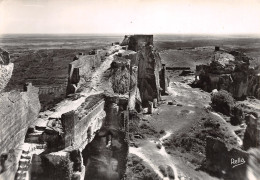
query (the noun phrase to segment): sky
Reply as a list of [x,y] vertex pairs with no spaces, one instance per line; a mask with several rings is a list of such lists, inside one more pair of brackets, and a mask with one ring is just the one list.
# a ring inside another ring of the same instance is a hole
[[33,0],[0,0],[0,34],[17,33],[35,33],[48,34],[52,33],[79,34],[92,33],[97,34],[101,33],[118,34],[178,34],[260,34],[260,0],[127,0]]

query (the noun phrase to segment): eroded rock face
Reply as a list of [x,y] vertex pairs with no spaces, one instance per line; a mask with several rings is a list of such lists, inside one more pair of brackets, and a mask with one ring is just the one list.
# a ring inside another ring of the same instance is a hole
[[10,80],[11,78],[14,67],[14,65],[15,64],[11,63],[7,65],[0,65],[0,92],[3,91],[6,86]]
[[140,90],[141,99],[144,106],[147,106],[148,102],[149,101],[153,102],[153,98],[154,100],[156,98],[159,102],[161,98],[160,96],[161,92],[160,81],[160,72],[162,68],[161,59],[158,52],[154,51],[152,46],[148,45],[147,45],[142,47],[142,48],[138,53],[138,86]]
[[8,52],[0,48],[0,64],[7,65],[10,63],[10,56]]
[[242,101],[237,103],[238,110],[237,114],[234,114],[236,118],[247,125],[246,128],[243,141],[243,148],[247,150],[252,147],[259,147],[260,145],[260,101],[257,99],[246,99],[248,100]]
[[196,67],[196,77],[199,76],[199,79],[197,83],[198,86],[207,91],[211,91],[214,89],[221,89],[229,91],[233,96],[234,98],[238,99],[242,99],[248,96],[254,96],[259,98],[259,94],[260,90],[259,91],[260,83],[259,74],[258,70],[253,68],[249,68],[249,64],[250,58],[244,54],[236,51],[232,51],[228,53],[223,51],[216,51],[212,57],[210,65],[200,65]]
[[0,154],[7,151],[12,148],[16,147],[23,142],[27,129],[32,122],[36,119],[40,110],[40,104],[38,96],[38,88],[34,87],[30,84],[28,84],[24,92],[13,91],[0,94],[0,108],[1,106],[0,113],[1,116],[0,121]]
[[211,137],[207,137],[206,144],[206,163],[205,168],[209,171],[216,173],[217,173],[222,177],[228,178],[232,179],[243,180],[246,178],[246,174],[248,162],[249,154],[246,152],[242,150],[237,148],[227,147],[225,143],[222,140],[213,138]]
[[112,62],[111,67],[111,76],[110,80],[112,85],[112,88],[115,93],[124,94],[128,92],[132,89],[133,83],[134,82],[132,76],[131,78],[130,70],[131,72],[130,62],[132,62],[128,59],[122,58],[117,58],[117,61]]
[[216,173],[221,177],[225,179],[249,180],[254,179],[258,179],[260,174],[259,167],[260,163],[259,158],[260,151],[256,148],[253,148],[248,151],[247,152],[237,148],[227,147],[223,141],[219,139],[209,137],[207,138],[206,153],[206,163],[205,168],[209,171]]
[[69,65],[69,73],[67,89],[67,94],[71,94],[76,92],[80,87],[80,86],[88,81],[94,69],[99,66],[101,62],[101,58],[98,52],[97,54],[91,55],[87,55],[81,54],[76,56],[73,61]]
[[14,66],[14,64],[12,63],[10,63],[10,57],[8,52],[0,48],[0,92],[4,89],[11,78]]
[[6,154],[7,158],[1,160],[0,167],[1,170],[0,175],[0,179],[7,177],[7,179],[12,178],[15,174],[18,167],[18,149],[15,149],[18,147],[24,142],[25,136],[29,126],[30,126],[37,117],[40,110],[40,104],[38,94],[38,88],[34,87],[30,83],[25,87],[24,92],[13,91],[0,94],[0,129],[0,152],[1,158]]
[[[161,63],[161,59],[159,53],[154,49],[153,44],[153,35],[132,35],[130,36],[125,36],[125,38],[121,44],[123,46],[128,46],[127,53],[123,53],[122,56],[123,57],[131,60],[130,67],[130,71],[131,77],[122,74],[122,82],[130,82],[130,97],[131,101],[129,104],[131,105],[130,109],[133,109],[134,105],[133,97],[134,94],[137,100],[136,102],[140,102],[144,107],[149,107],[149,103],[156,101],[161,101],[161,94],[166,94],[168,85],[166,74],[166,72]],[[134,85],[137,80],[137,87]],[[125,83],[127,87],[129,87],[128,83]],[[134,72],[137,70],[137,74]]]
[[105,110],[107,115],[105,123],[102,128],[97,134],[94,139],[82,152],[83,156],[84,164],[86,167],[86,171],[85,180],[94,180],[105,179],[109,180],[122,179],[125,172],[126,166],[126,160],[128,149],[127,139],[127,135],[128,131],[126,125],[128,120],[127,99],[122,98],[118,96],[112,96],[106,98],[106,103]]
[[255,148],[254,149],[250,149],[249,152],[250,154],[249,159],[249,163],[247,171],[247,179],[245,180],[255,180],[259,179],[260,175],[259,163],[260,161],[260,150]]

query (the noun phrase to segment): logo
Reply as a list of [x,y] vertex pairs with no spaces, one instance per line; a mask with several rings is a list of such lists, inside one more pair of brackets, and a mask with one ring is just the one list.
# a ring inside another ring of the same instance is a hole
[[236,159],[232,158],[231,157],[231,162],[232,168],[233,168],[240,165],[245,164],[245,162],[244,158],[240,158],[240,157]]

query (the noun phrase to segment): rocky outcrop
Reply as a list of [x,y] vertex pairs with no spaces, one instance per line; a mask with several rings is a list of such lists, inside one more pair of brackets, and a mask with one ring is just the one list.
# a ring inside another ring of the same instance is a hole
[[0,64],[4,65],[8,65],[10,62],[10,56],[8,52],[0,48]]
[[8,52],[0,48],[0,92],[4,89],[10,80],[11,78],[14,66],[14,64],[12,63],[10,63],[10,57]]
[[219,174],[223,179],[223,177],[231,179],[244,180],[246,177],[247,166],[248,164],[249,153],[246,152],[240,149],[231,147],[227,147],[225,143],[222,140],[213,138],[211,137],[207,137],[206,144],[206,162],[205,167],[208,171],[213,172]]
[[253,148],[248,151],[250,155],[248,161],[247,175],[247,179],[245,180],[255,180],[259,179],[260,175],[259,163],[260,161],[260,150],[255,148]]
[[256,99],[248,99],[244,101],[237,102],[236,108],[234,109],[235,111],[233,119],[234,119],[241,124],[242,123],[246,124],[246,127],[243,142],[243,148],[247,150],[252,147],[260,147],[260,100]]
[[206,170],[214,173],[224,179],[248,180],[254,179],[258,179],[260,174],[259,167],[260,163],[259,158],[260,150],[257,148],[250,149],[249,151],[244,151],[240,149],[231,147],[227,147],[227,146],[222,140],[210,137],[207,137],[206,152],[206,162],[204,166]]
[[209,65],[200,65],[196,67],[196,80],[198,75],[200,80],[196,81],[196,85],[204,90],[211,92],[214,89],[221,89],[229,91],[233,96],[234,98],[239,99],[243,99],[248,96],[254,96],[259,98],[259,94],[260,90],[259,89],[260,85],[259,76],[259,70],[256,68],[250,68],[250,58],[244,54],[240,52],[234,51],[229,52],[221,51],[215,51],[213,56]]
[[[149,102],[160,101],[161,97],[161,94],[166,94],[168,85],[166,71],[163,67],[161,63],[161,59],[159,53],[154,49],[153,44],[153,35],[132,35],[130,36],[125,36],[125,38],[121,44],[123,46],[128,46],[128,50],[119,53],[120,57],[117,57],[115,62],[114,67],[117,73],[114,79],[113,84],[115,92],[119,92],[123,94],[129,91],[131,96],[135,95],[135,98],[131,98],[131,103],[130,110],[133,106],[133,99],[136,99],[136,102],[141,103],[145,107],[150,107]],[[124,85],[121,89],[121,85],[124,84]]]
[[142,47],[142,48],[138,53],[137,60],[138,58],[138,86],[140,91],[140,95],[142,100],[142,105],[147,106],[149,101],[152,102],[155,98],[158,101],[162,100],[161,99],[160,94],[161,96],[161,91],[162,89],[160,85],[160,72],[162,69],[161,59],[158,52],[155,51],[151,45],[146,45]]

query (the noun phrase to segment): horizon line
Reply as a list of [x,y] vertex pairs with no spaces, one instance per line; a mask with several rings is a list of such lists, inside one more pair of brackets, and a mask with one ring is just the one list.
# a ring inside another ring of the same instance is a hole
[[94,35],[98,36],[107,35],[114,35],[119,36],[124,35],[155,35],[153,36],[166,35],[164,36],[170,35],[189,36],[259,36],[260,39],[260,33],[0,33],[0,38],[1,36],[10,35]]

